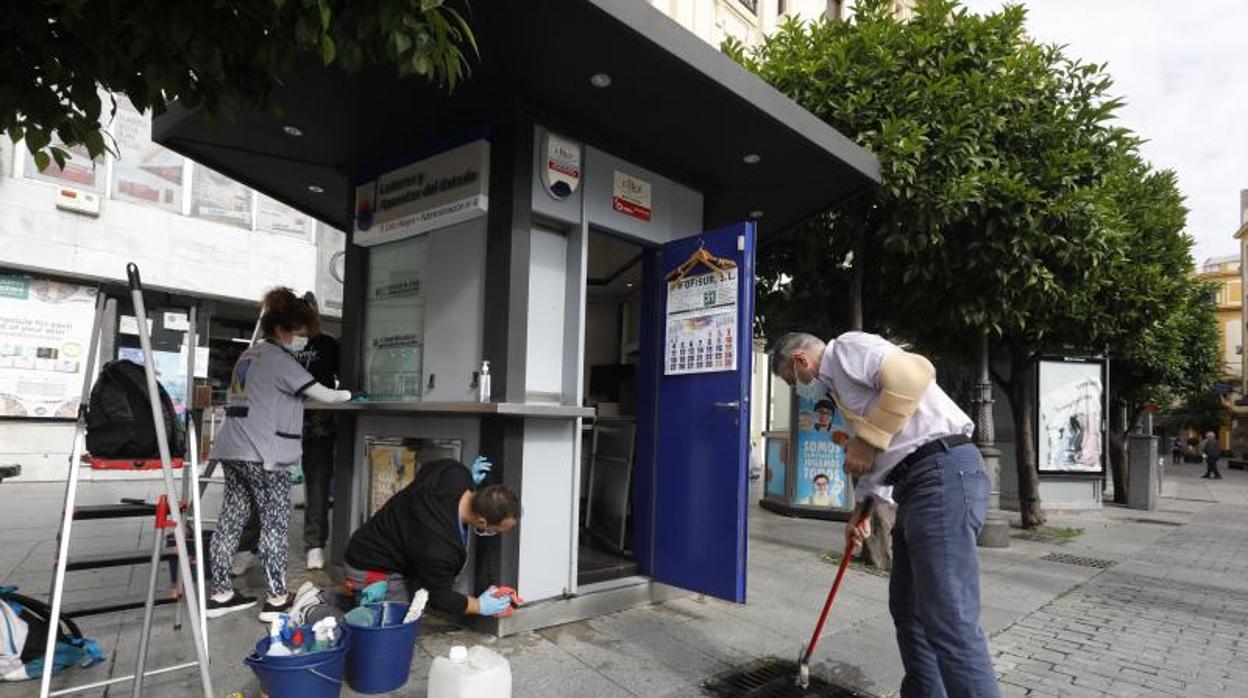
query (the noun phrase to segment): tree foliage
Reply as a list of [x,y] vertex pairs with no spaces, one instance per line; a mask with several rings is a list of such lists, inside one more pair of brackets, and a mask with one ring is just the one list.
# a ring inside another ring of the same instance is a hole
[[925,348],[971,358],[985,333],[1009,360],[1009,371],[997,377],[1012,399],[1024,525],[1042,524],[1033,440],[1035,358],[1049,351],[1101,352],[1108,346],[1121,360],[1124,389],[1146,399],[1189,386],[1202,375],[1203,343],[1198,357],[1176,353],[1175,333],[1194,331],[1194,290],[1187,278],[1191,242],[1182,233],[1185,213],[1171,173],[1154,171],[1137,155],[1138,139],[1113,120],[1120,105],[1104,67],[1069,57],[1063,47],[1035,43],[1024,31],[1025,10],[1017,5],[983,16],[969,14],[956,0],[921,0],[911,21],[897,20],[884,0],[861,0],[852,21],[802,23],[791,19],[756,50],[726,43],[729,55],[880,158],[883,183],[871,197],[809,222],[799,234],[760,250],[760,310],[768,331],[815,311],[815,325],[836,325],[844,313],[831,310],[826,295],[846,286],[841,266],[856,235],[866,234],[855,264],[866,266],[865,304],[872,329],[915,340]]
[[467,75],[475,40],[463,12],[442,0],[42,0],[4,13],[0,23],[0,128],[15,142],[23,138],[41,170],[52,160],[63,167],[68,146],[82,145],[96,158],[108,149],[100,123],[116,109],[115,102],[104,115],[107,94],[123,94],[140,110],[151,109],[158,114],[172,101],[228,119],[245,109],[273,109],[272,94],[299,61],[309,57],[353,72],[368,64],[393,64],[401,75],[418,75],[451,89]]

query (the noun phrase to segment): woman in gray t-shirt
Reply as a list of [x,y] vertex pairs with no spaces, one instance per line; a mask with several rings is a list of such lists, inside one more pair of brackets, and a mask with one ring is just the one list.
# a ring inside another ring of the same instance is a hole
[[287,288],[276,288],[264,296],[261,324],[264,340],[246,350],[234,367],[228,394],[225,420],[208,458],[222,463],[225,477],[224,499],[211,547],[211,587],[206,612],[211,619],[255,605],[256,600],[233,589],[228,572],[242,532],[254,506],[259,514],[261,528],[258,553],[266,579],[268,595],[259,618],[265,623],[291,608],[292,595],[287,592],[285,575],[288,556],[287,534],[291,509],[290,486],[291,470],[298,465],[302,454],[301,436],[305,398],[323,402],[349,401],[349,391],[333,390],[319,384],[294,358],[320,326],[317,311]]

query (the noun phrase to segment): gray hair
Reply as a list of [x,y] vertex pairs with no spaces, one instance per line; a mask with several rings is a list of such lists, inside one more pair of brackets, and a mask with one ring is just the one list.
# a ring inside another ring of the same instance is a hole
[[770,352],[769,366],[772,373],[778,375],[782,366],[792,360],[794,350],[805,350],[814,353],[824,342],[817,337],[805,332],[790,332],[780,337],[773,346]]

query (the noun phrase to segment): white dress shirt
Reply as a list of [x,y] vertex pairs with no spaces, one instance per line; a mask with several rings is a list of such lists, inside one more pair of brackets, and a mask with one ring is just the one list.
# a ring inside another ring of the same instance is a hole
[[[914,413],[894,436],[888,448],[877,454],[871,471],[860,479],[855,491],[858,502],[870,495],[892,505],[892,488],[883,484],[887,474],[903,460],[921,446],[938,438],[959,434],[970,436],[974,429],[973,422],[933,380],[920,400]],[[898,347],[877,335],[861,332],[848,332],[829,342],[821,359],[818,379],[828,390],[841,409],[860,416],[869,414],[879,398],[880,388],[878,374],[884,358]],[[846,419],[848,430],[853,431],[852,420]]]

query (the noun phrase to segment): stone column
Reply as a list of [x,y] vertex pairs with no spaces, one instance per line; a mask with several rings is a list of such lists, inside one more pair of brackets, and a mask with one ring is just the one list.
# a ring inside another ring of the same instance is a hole
[[978,540],[980,547],[997,548],[1009,548],[1010,530],[1008,519],[1000,508],[1000,450],[995,447],[995,427],[993,413],[993,388],[989,369],[990,355],[988,338],[986,332],[982,339],[979,354],[979,364],[978,395],[976,400],[975,433],[976,443],[981,452],[990,480],[990,491],[987,516]]

